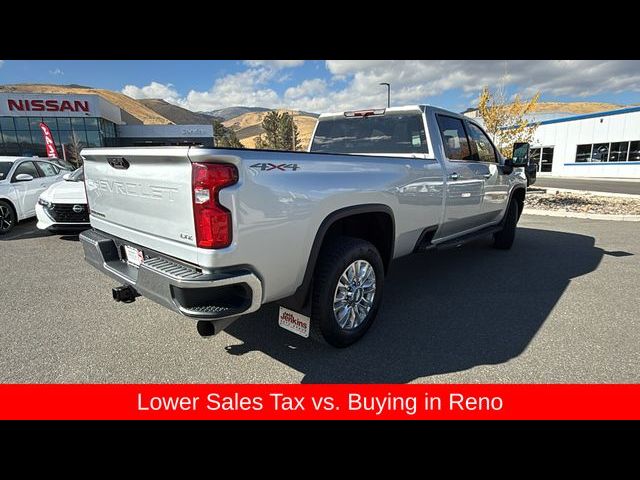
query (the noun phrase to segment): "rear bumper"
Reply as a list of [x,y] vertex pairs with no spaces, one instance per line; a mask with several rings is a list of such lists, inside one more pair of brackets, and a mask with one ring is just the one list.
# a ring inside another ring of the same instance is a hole
[[[250,269],[239,267],[210,272],[203,272],[194,267],[169,258],[151,250],[130,243],[91,228],[79,235],[86,261],[99,270],[121,283],[130,285],[142,295],[180,314],[199,320],[212,320],[235,317],[253,312],[260,308],[262,300],[262,285],[260,280]],[[132,266],[124,260],[123,244],[142,249],[145,259],[139,267]]]

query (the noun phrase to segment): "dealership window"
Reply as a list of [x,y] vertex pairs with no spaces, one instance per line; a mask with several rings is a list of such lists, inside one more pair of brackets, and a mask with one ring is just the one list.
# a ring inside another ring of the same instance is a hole
[[49,129],[53,131],[58,129],[57,123],[57,119],[53,117],[44,117],[43,119],[43,123],[45,123],[49,128]]
[[630,147],[629,152],[628,161],[640,161],[640,141],[633,141],[631,142],[630,143]]
[[30,129],[33,131],[39,131],[39,125],[42,121],[42,117],[30,117],[29,120]]
[[98,147],[102,146],[101,143],[101,139],[100,132],[96,131],[88,131],[86,132],[87,138],[87,147]]
[[78,131],[82,131],[85,129],[84,120],[83,118],[71,118],[71,123],[72,129]]
[[576,157],[575,161],[580,163],[585,162],[590,162],[591,160],[592,144],[587,144],[583,145],[578,145],[576,152]]
[[536,165],[536,170],[539,171],[540,157],[541,149],[539,148],[531,148],[530,151],[530,163]]
[[2,134],[3,138],[3,142],[2,147],[0,150],[2,154],[7,155],[19,155],[19,148],[16,134],[15,130],[4,130],[3,128]]
[[[615,162],[636,161],[640,161],[640,141],[603,143],[589,145],[577,145],[576,162]],[[586,153],[591,150],[590,154]]]
[[611,143],[609,157],[609,161],[615,162],[626,161],[628,152],[629,142],[618,142],[614,143]]
[[12,117],[0,117],[0,129],[3,130],[15,130],[15,127],[14,122]]
[[554,152],[554,147],[543,147],[541,155],[540,172],[552,172],[552,164]]
[[609,148],[609,143],[601,143],[599,144],[594,144],[593,149],[592,157],[592,161],[597,162],[605,162],[608,160]]
[[98,123],[98,119],[96,118],[85,118],[85,126],[87,131],[92,130],[99,130]]
[[58,130],[71,130],[71,123],[70,118],[57,118],[58,128]]
[[15,129],[18,130],[29,130],[29,122],[28,118],[22,117],[16,117],[18,118],[14,118],[15,125]]

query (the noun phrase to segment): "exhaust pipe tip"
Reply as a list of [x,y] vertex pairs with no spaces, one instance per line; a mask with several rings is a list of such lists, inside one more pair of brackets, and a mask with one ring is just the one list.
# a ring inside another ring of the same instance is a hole
[[132,286],[128,285],[124,285],[112,289],[112,293],[113,299],[117,302],[130,303],[135,301],[136,297],[141,296]]

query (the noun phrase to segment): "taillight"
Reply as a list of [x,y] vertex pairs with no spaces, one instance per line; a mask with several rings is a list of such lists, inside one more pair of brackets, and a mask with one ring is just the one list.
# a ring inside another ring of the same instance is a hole
[[231,212],[219,203],[219,192],[222,188],[238,183],[238,173],[235,166],[228,164],[200,163],[192,163],[193,204],[196,239],[197,246],[203,248],[223,248],[229,246],[232,240],[232,231]]

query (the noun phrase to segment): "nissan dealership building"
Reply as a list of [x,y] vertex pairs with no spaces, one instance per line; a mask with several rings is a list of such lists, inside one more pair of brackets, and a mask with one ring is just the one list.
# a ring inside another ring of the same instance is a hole
[[0,93],[0,155],[9,156],[46,156],[43,134],[39,126],[40,122],[44,122],[51,131],[59,156],[63,157],[63,144],[68,150],[68,145],[72,144],[74,135],[81,147],[164,145],[194,145],[213,146],[213,125],[142,125],[140,121],[96,94],[45,94],[11,93]]

